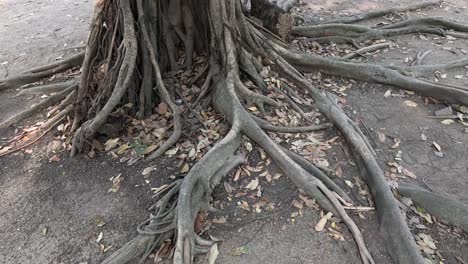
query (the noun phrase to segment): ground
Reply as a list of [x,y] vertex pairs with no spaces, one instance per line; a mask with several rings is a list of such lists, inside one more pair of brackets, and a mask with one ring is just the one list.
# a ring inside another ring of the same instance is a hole
[[[82,156],[70,158],[60,147],[56,131],[36,145],[8,157],[0,157],[0,227],[5,233],[0,239],[0,263],[97,263],[136,234],[136,225],[147,218],[147,209],[152,203],[150,187],[159,187],[180,171],[173,161],[164,159],[154,164],[156,170],[146,179],[141,173],[147,165],[138,163],[130,167],[103,153],[93,158]],[[447,106],[443,103],[426,104],[423,97],[405,94],[397,89],[373,84],[353,83],[341,100],[346,110],[372,140],[383,165],[389,161],[393,161],[397,152],[401,151],[401,164],[416,175],[416,179],[402,179],[422,186],[429,185],[434,191],[450,195],[462,202],[468,203],[468,134],[462,124],[443,125],[442,120],[427,118]],[[314,227],[320,217],[320,211],[308,208],[301,209],[302,215],[297,215],[299,209],[291,204],[299,196],[296,188],[284,176],[269,184],[264,177],[259,177],[263,192],[262,201],[276,204],[274,211],[257,213],[244,210],[237,206],[238,201],[258,202],[252,194],[239,197],[227,194],[222,185],[215,191],[213,205],[221,211],[209,215],[209,219],[219,219],[223,216],[228,220],[223,224],[212,224],[208,234],[221,239],[219,263],[360,263],[355,245],[346,228],[341,228],[345,241],[334,240],[326,231],[316,232]],[[30,67],[53,61],[83,45],[92,7],[92,1],[24,1],[0,0],[0,33],[2,37],[0,49],[0,76],[17,73]],[[391,39],[399,45],[368,59],[372,61],[403,64],[406,57],[413,57],[421,50],[434,49],[425,62],[449,61],[466,56],[468,42],[464,40],[449,41],[431,36],[410,35]],[[410,225],[414,234],[425,233],[432,236],[445,263],[457,263],[457,257],[467,263],[468,236],[440,224],[429,224],[409,213],[407,220],[414,220]],[[365,11],[406,1],[317,1],[307,0],[302,8],[310,18]],[[354,188],[347,188],[351,196],[365,205],[367,201],[359,194],[353,176],[359,175],[350,163],[342,140],[337,140],[326,153],[331,170],[343,169],[342,177],[333,179],[345,188],[344,179],[354,183]],[[352,216],[365,236],[370,251],[377,263],[391,263],[378,232],[376,216],[373,212],[364,212],[365,221],[356,215]],[[16,91],[2,92],[0,99],[0,121],[38,101],[40,97],[14,97]],[[428,14],[468,20],[467,12],[468,4],[460,0],[451,0],[442,8],[424,11]],[[449,72],[444,82],[468,86],[467,69]],[[232,175],[225,179],[233,188],[240,189],[262,172],[253,172],[251,178],[245,176],[235,183]],[[125,179],[117,192],[108,192],[112,184],[110,178],[120,175]],[[316,83],[327,88],[327,82],[345,86],[349,81],[325,77]],[[260,160],[257,150],[253,150],[248,163],[254,167]],[[13,129],[0,130],[0,141],[18,132]],[[103,237],[100,243],[110,247],[104,254],[95,241],[102,231]],[[328,140],[338,135],[335,130],[326,130],[321,138]],[[435,155],[433,141],[442,147],[443,158]],[[236,256],[235,249],[247,245],[248,253]],[[417,107],[411,107],[404,103],[407,99],[417,103]],[[395,139],[400,139],[400,146],[391,149]],[[384,97],[389,88],[396,96]],[[272,164],[268,170],[273,174],[278,171]],[[385,141],[380,140],[377,130],[385,135]],[[42,118],[35,116],[28,124],[36,122]],[[417,228],[417,224],[424,224],[429,230]],[[55,154],[60,159],[50,161]]]

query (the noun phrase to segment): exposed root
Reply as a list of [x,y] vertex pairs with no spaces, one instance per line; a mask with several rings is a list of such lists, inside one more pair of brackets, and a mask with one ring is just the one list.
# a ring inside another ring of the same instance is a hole
[[38,103],[31,106],[30,108],[20,112],[0,123],[0,128],[5,128],[10,126],[24,119],[29,117],[50,106],[59,102],[72,92],[72,90],[76,87],[72,86],[63,91],[53,95]]
[[59,92],[73,86],[75,87],[78,83],[75,79],[70,81],[60,82],[56,83],[38,86],[32,87],[26,89],[22,89],[16,96],[28,95],[35,94],[54,93]]
[[386,43],[381,43],[369,46],[353,51],[349,54],[342,57],[342,58],[346,60],[350,60],[358,56],[362,56],[365,57],[365,55],[364,54],[386,48],[391,47],[391,43],[390,43],[384,42]]
[[78,66],[83,62],[84,53],[80,53],[71,57],[58,62],[43,66],[32,69],[17,76],[14,76],[0,81],[0,91],[8,89],[14,89],[26,84],[32,83],[38,81],[42,79]]
[[[438,98],[453,103],[468,105],[468,90],[463,87],[435,83],[411,77],[391,68],[399,69],[403,71],[408,68],[395,66],[389,67],[372,64],[362,63],[353,63],[340,61],[326,58],[310,54],[304,54],[283,49],[278,48],[278,52],[287,60],[294,65],[305,72],[320,71],[332,75],[350,78],[366,82],[375,82],[412,90],[423,95]],[[448,68],[458,66],[467,62],[465,59],[446,66]],[[414,66],[414,72],[426,70],[429,66]]]
[[[353,45],[368,40],[372,40],[394,36],[417,33],[421,33],[434,34],[444,36],[447,34],[451,34],[449,30],[454,30],[454,33],[468,33],[468,24],[465,22],[459,22],[437,17],[430,17],[426,18],[421,18],[411,19],[377,28],[373,28],[361,25],[341,24],[337,23],[329,24],[323,24],[311,26],[297,26],[292,29],[292,34],[298,36],[304,36],[316,41],[321,42],[325,41],[338,43],[339,44],[351,42]],[[459,38],[465,35],[458,35]]]
[[412,199],[413,203],[423,208],[431,215],[436,217],[437,219],[446,221],[450,224],[457,226],[468,232],[468,205],[462,203],[450,197],[425,190],[413,185],[405,183],[400,183],[398,187],[398,192],[402,195]]
[[441,4],[443,2],[439,0],[437,1],[430,1],[411,4],[403,6],[375,10],[370,12],[351,16],[349,17],[330,20],[323,22],[323,24],[338,24],[336,23],[349,24],[354,23],[370,19],[384,16],[390,14],[395,14],[407,11],[411,11]]

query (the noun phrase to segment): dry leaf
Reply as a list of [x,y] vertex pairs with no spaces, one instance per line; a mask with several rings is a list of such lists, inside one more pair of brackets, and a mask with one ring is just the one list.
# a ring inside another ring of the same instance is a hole
[[443,123],[441,124],[448,125],[453,124],[455,121],[451,119],[446,119],[440,122]]
[[185,163],[182,168],[181,171],[181,173],[185,173],[189,172],[190,168],[190,167],[188,163]]
[[419,105],[415,102],[410,100],[408,100],[404,101],[405,104],[410,107],[416,107]]
[[319,220],[315,226],[315,231],[319,232],[323,230],[327,222],[332,216],[333,214],[330,212],[329,212]]
[[145,176],[152,172],[155,168],[153,167],[148,167],[144,169],[142,173],[143,176]]
[[394,143],[391,147],[391,149],[394,149],[399,147],[401,142],[402,141],[398,138],[394,138]]
[[385,134],[380,131],[376,132],[378,133],[379,142],[383,143],[383,141],[384,143],[386,138]]
[[403,169],[403,172],[405,175],[414,179],[418,178],[417,177],[415,174],[410,171],[406,169]]
[[229,194],[233,192],[233,188],[232,187],[229,183],[225,182],[223,183],[224,185],[224,187],[227,193],[229,193]]
[[120,139],[118,138],[113,138],[115,139],[110,139],[106,141],[105,146],[105,151],[110,151],[110,150],[115,148],[117,145]]
[[167,113],[168,109],[168,105],[166,103],[162,102],[158,105],[157,110],[157,112],[161,115],[163,115]]
[[244,188],[252,190],[254,190],[258,187],[259,183],[259,182],[258,178],[256,178],[253,180],[246,186]]
[[60,158],[56,155],[55,155],[49,159],[49,162],[59,162],[60,160]]
[[96,243],[98,243],[102,240],[103,236],[103,232],[99,232],[101,233],[99,234],[97,240],[96,238]]
[[221,217],[217,219],[213,219],[211,222],[215,224],[223,224],[227,222],[226,218],[222,216],[223,217]]
[[303,206],[302,202],[295,200],[293,200],[292,205],[297,208],[300,209],[304,208],[303,207]]

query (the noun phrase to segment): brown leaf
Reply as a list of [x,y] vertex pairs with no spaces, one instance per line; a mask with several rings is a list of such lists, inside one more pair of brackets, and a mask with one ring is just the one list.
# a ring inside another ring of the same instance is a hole
[[49,159],[49,162],[59,162],[60,160],[60,158],[56,155],[55,155]]
[[376,132],[378,133],[379,142],[383,143],[383,141],[384,143],[386,138],[385,134],[380,131]]
[[194,227],[195,233],[200,233],[205,223],[207,214],[204,212],[199,212],[196,217]]
[[303,207],[303,206],[302,202],[295,200],[293,200],[292,205],[298,209],[302,209]]
[[168,105],[166,103],[162,102],[158,105],[157,110],[157,112],[161,115],[163,115],[167,113],[168,111]]

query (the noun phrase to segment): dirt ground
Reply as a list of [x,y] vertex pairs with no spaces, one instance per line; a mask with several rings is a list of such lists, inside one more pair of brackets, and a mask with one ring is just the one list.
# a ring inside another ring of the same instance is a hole
[[[155,164],[156,169],[146,181],[141,172],[146,166],[138,163],[129,167],[104,154],[92,159],[82,156],[70,158],[59,147],[60,143],[52,132],[47,138],[31,148],[32,154],[21,152],[0,159],[0,263],[98,263],[136,234],[136,225],[147,218],[147,209],[152,203],[150,187],[162,186],[177,170],[169,159]],[[416,179],[401,179],[454,197],[468,204],[468,135],[461,124],[443,125],[440,120],[427,118],[447,106],[443,103],[426,104],[423,96],[402,94],[398,89],[374,84],[354,83],[346,92],[345,109],[372,140],[385,171],[390,170],[387,165],[401,150],[401,164],[416,175]],[[340,228],[346,241],[337,241],[325,232],[315,232],[313,228],[320,217],[318,210],[302,209],[302,216],[296,216],[298,209],[290,205],[299,193],[292,183],[283,177],[271,184],[260,178],[263,189],[263,200],[276,204],[272,212],[248,212],[239,208],[236,203],[244,198],[230,197],[221,185],[214,193],[215,208],[223,210],[208,216],[213,219],[223,216],[228,220],[225,224],[213,224],[207,234],[224,240],[220,245],[220,255],[217,263],[305,263],[360,263],[354,242],[344,226]],[[36,1],[24,0],[0,0],[0,77],[17,73],[30,67],[47,63],[76,52],[76,48],[84,44],[93,1],[49,0]],[[391,39],[399,46],[370,58],[371,62],[404,64],[407,57],[414,57],[420,50],[434,49],[424,63],[446,62],[467,56],[468,40],[449,41],[431,36],[410,35]],[[457,233],[443,225],[423,223],[430,229],[419,229],[413,221],[411,227],[414,234],[425,233],[432,236],[445,263],[459,263],[456,257],[468,263],[468,235]],[[410,1],[374,0],[329,0],[325,1],[303,0],[305,13],[314,20],[329,15],[349,14],[404,3]],[[378,229],[378,224],[375,212],[365,212],[365,220],[353,214],[377,263],[391,263]],[[345,144],[339,141],[327,153],[331,169],[336,171],[338,164],[344,164],[342,179],[333,178],[339,185],[345,188],[344,180],[352,181],[358,173],[355,167],[349,165]],[[38,101],[40,97],[14,97],[15,91],[1,92],[0,101],[0,121]],[[461,0],[451,0],[441,8],[427,10],[414,16],[426,14],[468,20],[468,2]],[[449,72],[443,82],[468,86],[468,69]],[[112,178],[118,175],[124,177],[121,188],[116,192],[109,192]],[[346,188],[352,197],[363,204],[367,203],[355,188]],[[0,141],[16,133],[15,129],[0,130]],[[103,254],[96,241],[101,231],[103,235],[101,244],[111,247]],[[225,180],[234,187],[244,186],[249,179],[234,183],[231,176]],[[232,254],[233,250],[244,245],[249,251],[239,256]],[[433,141],[441,146],[443,157],[436,156]],[[338,135],[336,131],[328,130],[323,137],[328,139]],[[253,166],[258,160],[254,151],[248,162]],[[392,149],[394,139],[401,139],[400,147]],[[412,100],[419,105],[411,108],[403,102]],[[379,141],[377,131],[385,134],[385,142]],[[57,162],[48,162],[56,153],[61,159]],[[398,96],[384,97],[388,89]],[[44,119],[38,115],[31,122]],[[329,78],[338,84],[343,80]],[[272,165],[270,171],[278,170]]]

